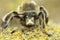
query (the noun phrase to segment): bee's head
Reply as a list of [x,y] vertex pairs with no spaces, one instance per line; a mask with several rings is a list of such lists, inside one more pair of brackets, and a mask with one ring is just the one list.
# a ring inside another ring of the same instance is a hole
[[35,12],[25,12],[24,15],[23,19],[25,27],[26,26],[27,27],[31,27],[36,25],[35,22],[37,15]]

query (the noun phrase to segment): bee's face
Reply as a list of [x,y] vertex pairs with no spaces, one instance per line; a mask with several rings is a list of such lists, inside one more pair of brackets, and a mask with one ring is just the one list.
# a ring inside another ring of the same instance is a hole
[[25,12],[24,15],[23,19],[24,17],[25,26],[30,27],[35,26],[35,19],[36,13],[34,12]]

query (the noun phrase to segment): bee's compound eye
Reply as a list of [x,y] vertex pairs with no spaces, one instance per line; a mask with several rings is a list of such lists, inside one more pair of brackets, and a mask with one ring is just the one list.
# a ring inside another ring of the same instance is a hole
[[36,12],[32,12],[31,16],[32,15],[34,16],[37,15]]

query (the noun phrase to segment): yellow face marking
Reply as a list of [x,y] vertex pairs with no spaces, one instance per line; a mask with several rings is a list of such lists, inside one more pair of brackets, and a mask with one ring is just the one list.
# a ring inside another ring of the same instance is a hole
[[31,18],[27,18],[26,22],[27,26],[29,24],[34,24],[34,18],[33,17]]

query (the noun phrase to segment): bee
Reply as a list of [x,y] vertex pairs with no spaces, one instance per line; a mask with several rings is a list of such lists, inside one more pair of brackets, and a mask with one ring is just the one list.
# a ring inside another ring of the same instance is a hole
[[[16,11],[12,11],[6,14],[2,19],[2,26],[1,24],[2,28],[6,29],[8,25],[11,21],[13,18],[14,17],[18,18],[19,20],[20,18],[20,22],[22,26],[29,28],[36,26],[39,24],[41,25],[42,31],[45,27],[45,23],[47,26],[48,20],[48,13],[46,9],[42,6],[38,6],[36,2],[32,1],[30,2],[24,2],[20,5],[18,7]],[[37,22],[38,22],[38,23],[37,24]]]

